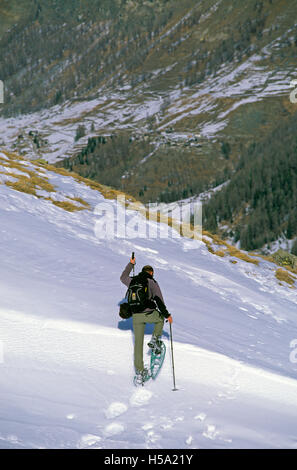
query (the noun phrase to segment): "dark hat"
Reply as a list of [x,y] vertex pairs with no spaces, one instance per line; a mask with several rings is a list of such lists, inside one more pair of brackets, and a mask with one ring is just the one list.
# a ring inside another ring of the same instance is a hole
[[153,267],[149,265],[145,265],[142,269],[142,272],[152,272],[150,271],[154,272],[154,271]]

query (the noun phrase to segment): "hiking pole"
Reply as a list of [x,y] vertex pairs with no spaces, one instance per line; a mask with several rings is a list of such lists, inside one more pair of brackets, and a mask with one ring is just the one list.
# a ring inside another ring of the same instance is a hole
[[[133,278],[135,275],[135,264],[133,264]],[[131,259],[134,259],[135,258],[135,254],[136,253],[132,252],[132,255]]]
[[176,388],[175,379],[174,359],[173,350],[173,346],[172,331],[172,327],[171,322],[169,322],[170,328],[170,334],[171,348],[172,366],[173,381],[174,389],[173,387],[172,391],[177,391],[178,389]]

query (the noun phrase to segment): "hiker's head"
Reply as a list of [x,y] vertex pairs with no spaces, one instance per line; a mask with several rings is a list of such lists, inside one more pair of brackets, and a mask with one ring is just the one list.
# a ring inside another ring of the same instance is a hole
[[154,270],[152,266],[148,265],[147,265],[142,268],[142,272],[145,272],[151,275],[152,277],[154,273]]

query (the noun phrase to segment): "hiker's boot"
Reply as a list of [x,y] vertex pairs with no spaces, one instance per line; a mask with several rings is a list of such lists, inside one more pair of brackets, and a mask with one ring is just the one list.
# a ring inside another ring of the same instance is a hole
[[152,335],[152,337],[148,345],[152,350],[153,353],[157,355],[161,354],[161,347],[162,343],[160,339],[161,338],[154,335]]
[[144,370],[136,370],[135,381],[134,379],[135,385],[143,385],[150,377],[149,370],[146,368],[142,369]]

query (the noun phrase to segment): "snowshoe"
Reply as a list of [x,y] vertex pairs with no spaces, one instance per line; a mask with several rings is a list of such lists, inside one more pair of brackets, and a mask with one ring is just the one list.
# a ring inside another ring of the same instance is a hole
[[160,340],[158,340],[160,344],[155,346],[152,350],[151,354],[150,367],[151,379],[155,379],[159,373],[165,358],[166,351],[166,347],[164,342]]
[[146,382],[151,378],[150,371],[146,368],[140,371],[136,371],[136,374],[134,378],[134,385],[137,386],[143,386],[145,382]]

